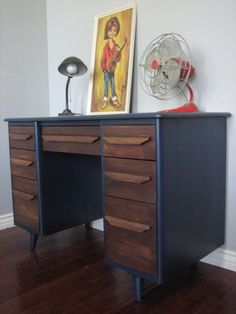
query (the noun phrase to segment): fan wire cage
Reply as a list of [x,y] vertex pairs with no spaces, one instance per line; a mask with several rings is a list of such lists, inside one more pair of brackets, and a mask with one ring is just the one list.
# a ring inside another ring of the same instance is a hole
[[139,67],[140,80],[143,90],[148,94],[158,99],[165,100],[173,98],[182,91],[188,80],[192,67],[190,49],[185,39],[180,35],[176,33],[169,33],[167,34],[163,34],[152,40],[143,53],[140,60]]

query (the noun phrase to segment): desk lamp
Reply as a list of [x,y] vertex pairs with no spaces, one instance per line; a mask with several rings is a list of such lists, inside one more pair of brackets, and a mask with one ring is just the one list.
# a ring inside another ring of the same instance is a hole
[[87,67],[79,58],[75,57],[68,57],[59,65],[58,70],[60,73],[68,77],[66,85],[65,97],[66,99],[66,105],[65,109],[61,114],[60,112],[59,116],[65,116],[76,115],[69,109],[68,100],[68,93],[69,85],[71,78],[82,75],[87,72]]

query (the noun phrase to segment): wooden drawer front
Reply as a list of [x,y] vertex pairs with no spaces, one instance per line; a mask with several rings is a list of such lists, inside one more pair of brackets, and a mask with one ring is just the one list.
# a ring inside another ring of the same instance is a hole
[[64,126],[66,127],[44,127],[42,131],[43,146],[43,150],[47,151],[58,152],[75,153],[95,155],[100,155],[100,131],[99,127],[93,126],[82,126],[70,127]]
[[37,192],[37,182],[33,180],[15,176],[12,176],[12,190],[13,194],[14,214],[15,224],[19,223],[26,226],[26,227],[31,228],[35,231],[38,231],[39,227],[38,203]]
[[113,158],[104,158],[104,193],[105,195],[118,197],[128,199],[146,202],[156,204],[156,161],[148,161],[136,160]]
[[23,195],[22,197],[18,191],[13,191],[13,195],[14,219],[16,224],[19,223],[29,228],[31,228],[36,231],[38,231],[39,227],[39,226],[38,203],[36,198],[30,199],[26,199]]
[[[17,191],[25,193],[29,195],[27,198],[27,196],[24,198],[29,199],[33,199],[37,198],[38,193],[37,190],[37,181],[32,180],[20,177],[14,176],[12,176],[12,187],[13,191]],[[22,196],[24,199],[23,195]]]
[[136,223],[133,221],[129,221],[111,216],[105,216],[105,255],[107,259],[117,263],[122,264],[135,269],[152,275],[156,274],[157,267],[156,258],[156,246],[155,242],[156,232],[155,228],[150,227],[149,229],[145,230],[145,228],[136,229],[132,230],[133,229],[129,227],[133,224],[135,226]]
[[103,126],[103,138],[104,156],[141,159],[154,160],[156,159],[155,146],[156,137],[155,134],[155,125],[136,125],[134,126]]
[[110,260],[153,275],[156,275],[156,246],[155,242],[156,236],[156,206],[153,204],[111,197],[106,196],[104,200],[105,240],[105,251],[106,257]]
[[104,198],[104,216],[111,216],[118,217],[125,220],[130,221],[134,221],[151,227],[151,229],[156,229],[156,205],[154,204],[141,202],[137,201],[118,198],[114,197],[106,196]]
[[9,129],[9,137],[10,147],[13,148],[19,148],[33,150],[35,149],[35,143],[34,132],[34,128],[30,126],[10,126]]
[[11,161],[11,165],[12,175],[18,176],[35,180],[36,178],[35,156],[35,152],[28,150],[12,149],[10,151]]

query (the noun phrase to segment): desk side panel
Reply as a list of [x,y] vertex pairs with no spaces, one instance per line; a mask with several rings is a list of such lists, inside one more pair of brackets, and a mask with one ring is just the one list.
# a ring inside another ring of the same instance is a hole
[[225,188],[226,166],[226,121],[225,117],[209,117],[211,118],[167,119],[160,120],[161,138],[161,180],[162,200],[161,204],[162,220],[162,255],[163,277],[164,281],[172,277],[198,261],[218,247],[224,244],[225,222]]

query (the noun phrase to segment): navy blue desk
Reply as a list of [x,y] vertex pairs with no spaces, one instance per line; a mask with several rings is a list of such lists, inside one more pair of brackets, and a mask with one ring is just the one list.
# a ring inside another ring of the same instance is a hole
[[160,284],[175,276],[224,243],[225,209],[226,136],[226,122],[228,113],[145,113],[139,114],[63,117],[5,119],[9,124],[9,130],[14,216],[15,224],[30,232],[30,248],[34,250],[38,236],[43,236],[82,224],[88,225],[93,219],[104,218],[104,226],[105,256],[108,264],[120,268],[134,276],[137,301],[142,299],[143,280],[147,279]]

